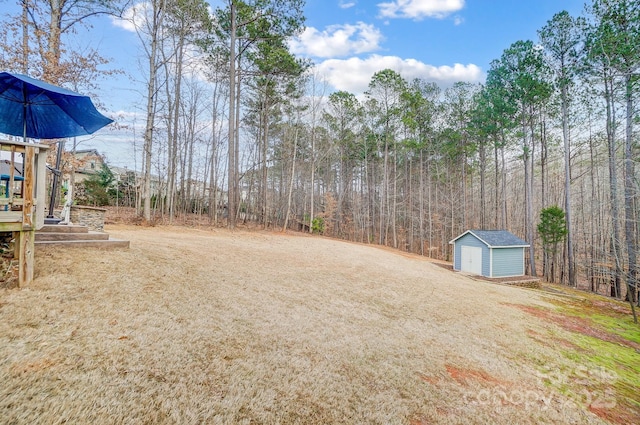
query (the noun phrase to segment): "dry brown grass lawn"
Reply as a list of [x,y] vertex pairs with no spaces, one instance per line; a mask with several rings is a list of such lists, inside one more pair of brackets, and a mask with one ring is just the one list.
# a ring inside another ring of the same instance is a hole
[[544,340],[549,324],[513,305],[548,305],[540,292],[472,280],[414,256],[317,237],[238,231],[116,225],[108,229],[113,236],[131,240],[130,251],[107,252],[98,250],[38,251],[35,280],[29,288],[0,291],[0,424],[110,423],[295,424],[365,423],[388,424],[477,423],[528,424],[547,423],[603,423],[583,401],[544,383],[558,378],[553,365],[567,364],[557,343]]

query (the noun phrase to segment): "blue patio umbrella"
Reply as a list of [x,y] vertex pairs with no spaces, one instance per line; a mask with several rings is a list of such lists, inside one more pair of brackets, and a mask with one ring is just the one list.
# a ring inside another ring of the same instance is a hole
[[[27,138],[46,139],[58,139],[91,134],[114,121],[97,112],[90,98],[72,91],[37,80],[25,75],[3,72],[0,75],[0,133],[23,137],[25,143]],[[56,193],[61,158],[62,142],[57,155],[53,181],[52,194]],[[51,195],[48,218],[53,218],[53,210],[55,202],[55,196]]]
[[44,139],[54,139],[91,134],[114,121],[97,111],[90,98],[69,90],[46,83],[24,75],[5,72],[1,72],[0,77],[0,133],[31,138]]

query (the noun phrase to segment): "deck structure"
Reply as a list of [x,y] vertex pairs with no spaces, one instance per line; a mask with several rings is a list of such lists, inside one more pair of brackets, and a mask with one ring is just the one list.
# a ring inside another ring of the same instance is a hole
[[30,285],[34,275],[34,251],[35,231],[44,225],[46,188],[46,152],[49,147],[46,145],[13,141],[0,140],[0,153],[6,165],[2,178],[3,182],[0,192],[0,232],[12,232],[14,240],[14,258],[19,261],[19,286]]

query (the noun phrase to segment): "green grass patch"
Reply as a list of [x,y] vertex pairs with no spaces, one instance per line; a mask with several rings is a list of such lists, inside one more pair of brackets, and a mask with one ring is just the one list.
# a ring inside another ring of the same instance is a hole
[[617,300],[611,299],[594,294],[583,294],[576,291],[571,291],[570,294],[579,296],[581,298],[564,299],[552,298],[546,299],[551,303],[555,305],[560,313],[573,317],[584,319],[590,321],[593,326],[618,336],[631,343],[630,345],[640,349],[640,324],[634,323],[631,311],[629,304]]
[[640,325],[633,323],[632,317],[613,317],[609,315],[595,314],[589,318],[594,322],[608,331],[618,335],[630,341],[640,345]]
[[604,340],[591,336],[574,333],[570,337],[573,342],[584,350],[578,357],[575,351],[563,350],[564,357],[577,366],[569,372],[569,379],[579,385],[580,390],[584,394],[590,394],[590,406],[600,407],[604,406],[617,411],[621,414],[621,421],[613,420],[617,423],[628,423],[625,418],[640,417],[640,354],[633,348]]
[[575,346],[564,344],[558,350],[565,360],[560,364],[543,366],[540,370],[548,378],[544,380],[546,384],[556,389],[570,399],[580,403],[606,421],[618,424],[634,423],[640,415],[640,325],[634,324],[629,305],[592,294],[586,295],[570,292],[571,298],[547,298],[549,302],[556,306],[555,310],[542,309],[538,315],[560,326],[565,332],[558,333],[549,328],[549,337],[568,341]]

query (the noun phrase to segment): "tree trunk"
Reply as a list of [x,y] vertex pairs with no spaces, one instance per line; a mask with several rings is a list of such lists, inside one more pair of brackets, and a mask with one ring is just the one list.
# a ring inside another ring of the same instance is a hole
[[379,229],[379,245],[386,245],[385,207],[385,199],[387,195],[388,189],[388,182],[387,184],[388,176],[387,170],[388,168],[388,152],[387,143],[385,138],[384,152],[383,165],[383,175],[380,198],[379,217],[380,222]]
[[637,218],[635,215],[634,200],[636,195],[636,189],[634,180],[635,176],[633,150],[633,120],[634,116],[633,101],[633,84],[631,75],[627,75],[625,79],[626,93],[625,92],[626,102],[625,151],[625,180],[624,184],[625,200],[625,236],[628,260],[627,289],[627,298],[631,306],[635,323],[638,323],[635,309],[637,276],[637,243],[636,232]]
[[394,248],[398,248],[397,221],[397,189],[398,173],[397,169],[398,159],[398,155],[397,142],[394,137],[394,150],[393,173],[393,200],[390,214],[391,220],[390,224],[392,229],[393,245]]
[[259,188],[260,196],[260,221],[264,229],[268,228],[269,217],[268,210],[268,151],[270,124],[269,117],[270,103],[268,99],[268,95],[265,90],[262,94],[262,98],[259,117],[260,117],[260,130],[259,134],[260,140],[260,147],[259,162],[261,165],[261,176]]
[[571,149],[569,128],[568,97],[566,83],[561,86],[561,98],[562,120],[564,156],[565,192],[565,217],[567,229],[566,247],[567,251],[569,281],[569,285],[575,287],[577,284],[573,247],[573,242],[571,200],[571,179],[570,156],[570,149]]
[[179,36],[176,60],[176,75],[173,118],[173,132],[169,141],[171,145],[169,150],[168,191],[169,217],[170,223],[173,219],[175,210],[176,181],[177,175],[177,163],[178,141],[179,114],[181,99],[182,67],[183,57],[183,49],[185,38],[183,27]]
[[533,226],[534,228],[533,217],[532,192],[532,176],[530,176],[530,164],[532,163],[530,155],[530,145],[526,138],[529,138],[524,116],[525,112],[523,112],[522,124],[523,136],[523,159],[524,163],[525,195],[526,212],[525,213],[525,226],[527,237],[527,241],[529,244],[529,265],[530,275],[536,277],[534,239]]
[[508,212],[508,202],[506,194],[506,183],[507,177],[504,143],[502,148],[501,146],[501,188],[502,210],[502,229],[509,229],[509,224],[507,212]]
[[315,182],[316,160],[316,151],[315,128],[315,107],[314,105],[313,113],[311,135],[311,159],[310,188],[310,205],[309,220],[308,224],[309,228],[309,233],[313,233],[313,224],[315,212]]
[[236,85],[237,81],[236,74],[236,33],[237,29],[236,14],[236,6],[235,1],[230,0],[230,36],[229,47],[230,51],[229,64],[229,105],[228,140],[228,180],[227,184],[228,188],[228,226],[231,230],[236,227],[237,207],[236,203],[237,183],[237,167],[238,161],[236,157],[237,153],[235,149],[236,132]]
[[60,49],[61,41],[61,30],[63,9],[65,6],[66,0],[49,0],[50,12],[49,31],[48,38],[47,51],[45,55],[45,63],[43,79],[48,82],[54,84],[59,84],[59,66],[61,53]]
[[30,5],[29,4],[30,0],[22,0],[22,16],[21,20],[22,28],[22,65],[22,73],[28,76],[29,72],[29,53],[30,49],[29,44],[29,16],[28,14]]
[[494,229],[500,229],[500,223],[499,219],[500,213],[500,173],[499,152],[497,138],[494,141],[494,157],[495,177],[494,212]]
[[287,204],[285,219],[282,232],[284,232],[287,230],[288,224],[290,217],[291,207],[292,201],[293,187],[295,176],[295,168],[297,157],[297,149],[298,127],[298,123],[296,123],[295,130],[294,129],[293,148],[291,174],[289,185]]
[[[235,127],[233,145],[235,165],[235,172],[234,173],[235,177],[233,182],[234,188],[233,194],[236,207],[235,213],[236,221],[241,208],[240,201],[241,203],[240,175],[240,152],[239,145],[240,139],[239,134],[240,122],[240,110],[241,104],[240,100],[241,88],[241,82],[242,78],[241,73],[241,68],[239,65],[236,69],[236,81],[235,88],[236,92],[235,99]],[[240,64],[240,57],[238,57],[238,64]]]
[[421,149],[419,159],[419,227],[420,255],[425,256],[424,247],[424,192],[425,188],[424,179],[424,149]]
[[610,296],[618,298],[621,294],[620,279],[622,274],[619,221],[619,214],[617,190],[617,184],[616,144],[615,135],[616,123],[613,90],[613,77],[609,76],[605,76],[604,80],[605,86],[605,93],[606,113],[607,117],[606,126],[608,149],[609,179],[612,227],[611,252],[615,266],[615,275],[611,287]]
[[146,126],[144,136],[144,148],[143,146],[144,162],[143,205],[143,217],[147,222],[151,222],[151,167],[153,143],[153,133],[155,121],[156,89],[156,83],[158,66],[157,61],[158,41],[164,15],[163,5],[164,7],[164,0],[156,0],[152,2],[153,10],[153,20],[151,28],[151,45],[149,51],[149,79],[147,87]]
[[484,141],[480,141],[479,146],[480,172],[480,225],[481,229],[486,230],[486,207],[485,184],[486,179],[485,175],[486,171],[486,145]]
[[597,292],[599,284],[595,281],[598,279],[595,275],[596,259],[596,234],[597,224],[600,223],[600,218],[597,207],[599,203],[599,193],[597,189],[595,150],[596,150],[595,143],[591,130],[591,120],[590,122],[589,146],[590,150],[590,172],[591,194],[591,206],[590,229],[590,258],[591,278],[590,287],[593,292]]

